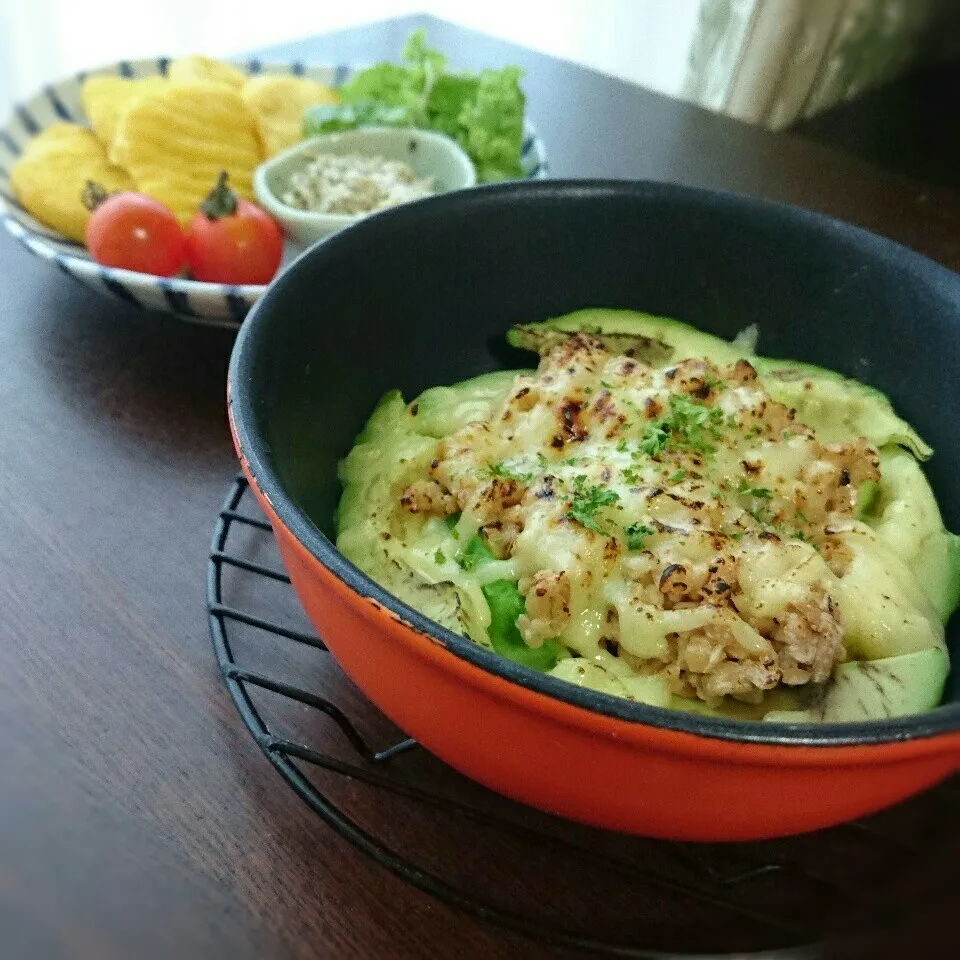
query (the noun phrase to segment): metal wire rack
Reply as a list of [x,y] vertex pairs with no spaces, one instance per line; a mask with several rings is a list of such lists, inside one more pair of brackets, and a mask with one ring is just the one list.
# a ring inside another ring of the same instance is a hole
[[685,844],[621,836],[563,821],[510,802],[457,775],[392,726],[350,683],[305,620],[279,562],[269,527],[239,476],[230,489],[215,525],[208,569],[208,622],[222,676],[247,728],[274,767],[304,801],[342,837],[403,880],[458,909],[549,944],[617,957],[746,956],[797,958],[819,955],[819,945],[884,921],[897,906],[891,880],[927,871],[939,824],[956,817],[960,794],[949,784],[873,818],[803,837],[744,844]]

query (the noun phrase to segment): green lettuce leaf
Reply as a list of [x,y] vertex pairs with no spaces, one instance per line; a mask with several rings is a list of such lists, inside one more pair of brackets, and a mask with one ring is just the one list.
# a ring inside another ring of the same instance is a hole
[[447,72],[447,57],[427,46],[424,30],[412,32],[405,45],[400,64],[384,62],[358,72],[340,88],[341,104],[313,106],[304,113],[303,130],[304,137],[367,126],[414,126],[439,131],[456,140],[474,163],[480,183],[520,177],[525,97],[519,85],[521,71],[516,67],[483,71],[479,74]]
[[479,181],[490,182],[519,177],[522,173],[520,160],[522,146],[525,97],[519,85],[521,71],[515,67],[506,67],[499,71],[484,70],[480,75],[476,99],[465,106],[459,118],[465,132],[465,139],[460,142],[475,164]]
[[303,123],[303,134],[305,138],[319,134],[350,130],[366,126],[407,127],[411,125],[410,115],[407,109],[401,106],[390,106],[381,101],[369,100],[362,100],[353,103],[343,104],[325,104],[312,107],[305,112]]

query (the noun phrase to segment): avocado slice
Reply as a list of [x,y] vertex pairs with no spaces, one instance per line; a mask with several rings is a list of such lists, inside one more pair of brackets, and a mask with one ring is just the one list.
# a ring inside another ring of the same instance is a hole
[[393,390],[381,397],[362,430],[351,452],[339,465],[338,474],[344,489],[336,511],[335,526],[338,537],[338,547],[343,551],[339,538],[346,532],[348,541],[353,539],[353,532],[368,522],[368,505],[370,489],[380,479],[372,468],[373,451],[395,442],[397,431],[401,429],[405,411],[405,404],[399,390]]
[[865,526],[839,535],[852,556],[841,578],[837,579],[830,591],[838,606],[838,617],[843,628],[847,653],[855,659],[876,660],[936,647],[945,649],[943,625],[939,614],[930,601],[922,584],[909,563]]
[[873,446],[880,447],[893,443],[904,447],[920,460],[928,460],[934,452],[910,425],[896,414],[888,398],[880,391],[834,372],[808,364],[754,357],[751,361],[768,393],[776,400],[794,409],[800,422],[815,429],[824,442],[841,442],[855,436],[865,436]]
[[340,464],[339,473],[344,490],[336,513],[337,546],[344,556],[372,575],[383,587],[440,624],[452,630],[460,630],[460,598],[452,584],[427,580],[411,561],[411,556],[397,537],[383,541],[379,532],[389,526],[385,506],[398,496],[408,476],[397,470],[397,464],[406,462],[411,477],[427,465],[435,445],[434,439],[420,436],[409,427],[412,419],[399,391],[391,391],[381,398],[350,453]]
[[412,427],[416,432],[440,439],[455,432],[471,421],[487,419],[506,397],[517,375],[525,371],[501,370],[481,375],[450,386],[433,387],[423,392],[409,407],[413,420]]
[[693,356],[708,357],[718,363],[731,363],[745,355],[742,350],[725,340],[700,331],[679,321],[636,311],[593,308],[580,310],[544,321],[515,326],[507,334],[508,342],[513,346],[543,354],[565,340],[569,334],[583,332],[596,336],[613,352],[629,354],[654,365],[664,365],[675,359]]
[[937,648],[873,661],[853,661],[838,665],[831,680],[814,692],[812,701],[804,709],[769,711],[763,718],[765,722],[798,723],[851,722],[897,717],[930,710],[940,703],[949,667],[946,652]]
[[559,661],[549,674],[554,677],[587,689],[630,699],[636,702],[662,707],[671,707],[673,699],[666,679],[661,675],[639,675],[613,657],[606,658],[602,664],[577,656],[572,656]]
[[945,622],[960,601],[960,538],[945,529],[935,497],[920,466],[906,450],[891,446],[881,450],[881,478],[874,503],[862,518],[884,544],[910,568],[941,620]]

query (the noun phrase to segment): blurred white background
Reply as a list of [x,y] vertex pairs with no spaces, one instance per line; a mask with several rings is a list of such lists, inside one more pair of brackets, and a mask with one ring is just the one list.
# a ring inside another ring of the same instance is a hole
[[90,67],[122,59],[201,52],[216,56],[245,53],[256,48],[388,17],[417,12],[428,13],[563,58],[573,60],[671,94],[678,94],[686,71],[689,49],[696,25],[699,0],[486,0],[482,4],[457,0],[350,0],[345,4],[325,0],[159,0],[0,0],[0,110],[5,115],[12,103],[27,96],[43,84]]

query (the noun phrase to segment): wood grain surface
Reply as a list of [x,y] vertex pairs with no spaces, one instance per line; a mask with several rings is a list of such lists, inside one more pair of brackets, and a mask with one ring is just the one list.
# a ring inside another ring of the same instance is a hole
[[[236,470],[222,402],[231,335],[140,312],[83,288],[2,235],[0,241],[0,713],[5,738],[0,757],[0,958],[282,958],[571,957],[579,954],[534,943],[439,903],[372,863],[324,825],[276,775],[240,722],[218,674],[204,616],[205,564],[213,519]],[[798,202],[862,223],[957,267],[960,263],[960,200],[953,194],[895,178],[802,140],[748,128],[607,77],[440,23],[411,17],[264,52],[322,62],[366,62],[396,54],[411,26],[426,22],[433,42],[466,67],[516,62],[526,69],[530,114],[546,143],[554,175],[649,177],[738,190]],[[911,836],[935,835],[941,863],[903,880],[908,909],[875,936],[864,926],[865,947],[844,947],[843,956],[880,956],[883,944],[941,944],[956,905],[957,830],[920,822]],[[462,849],[455,832],[436,842],[426,821],[404,823],[390,803],[371,800],[363,813],[372,829],[447,861],[469,861],[488,886],[500,883],[503,857],[487,868],[484,848]],[[951,787],[917,817],[958,812],[957,792]],[[544,869],[561,869],[565,857],[561,849],[550,854]],[[333,691],[356,703],[355,691],[333,679]],[[251,640],[250,655],[270,660],[269,650]],[[910,820],[910,805],[895,815]]]

